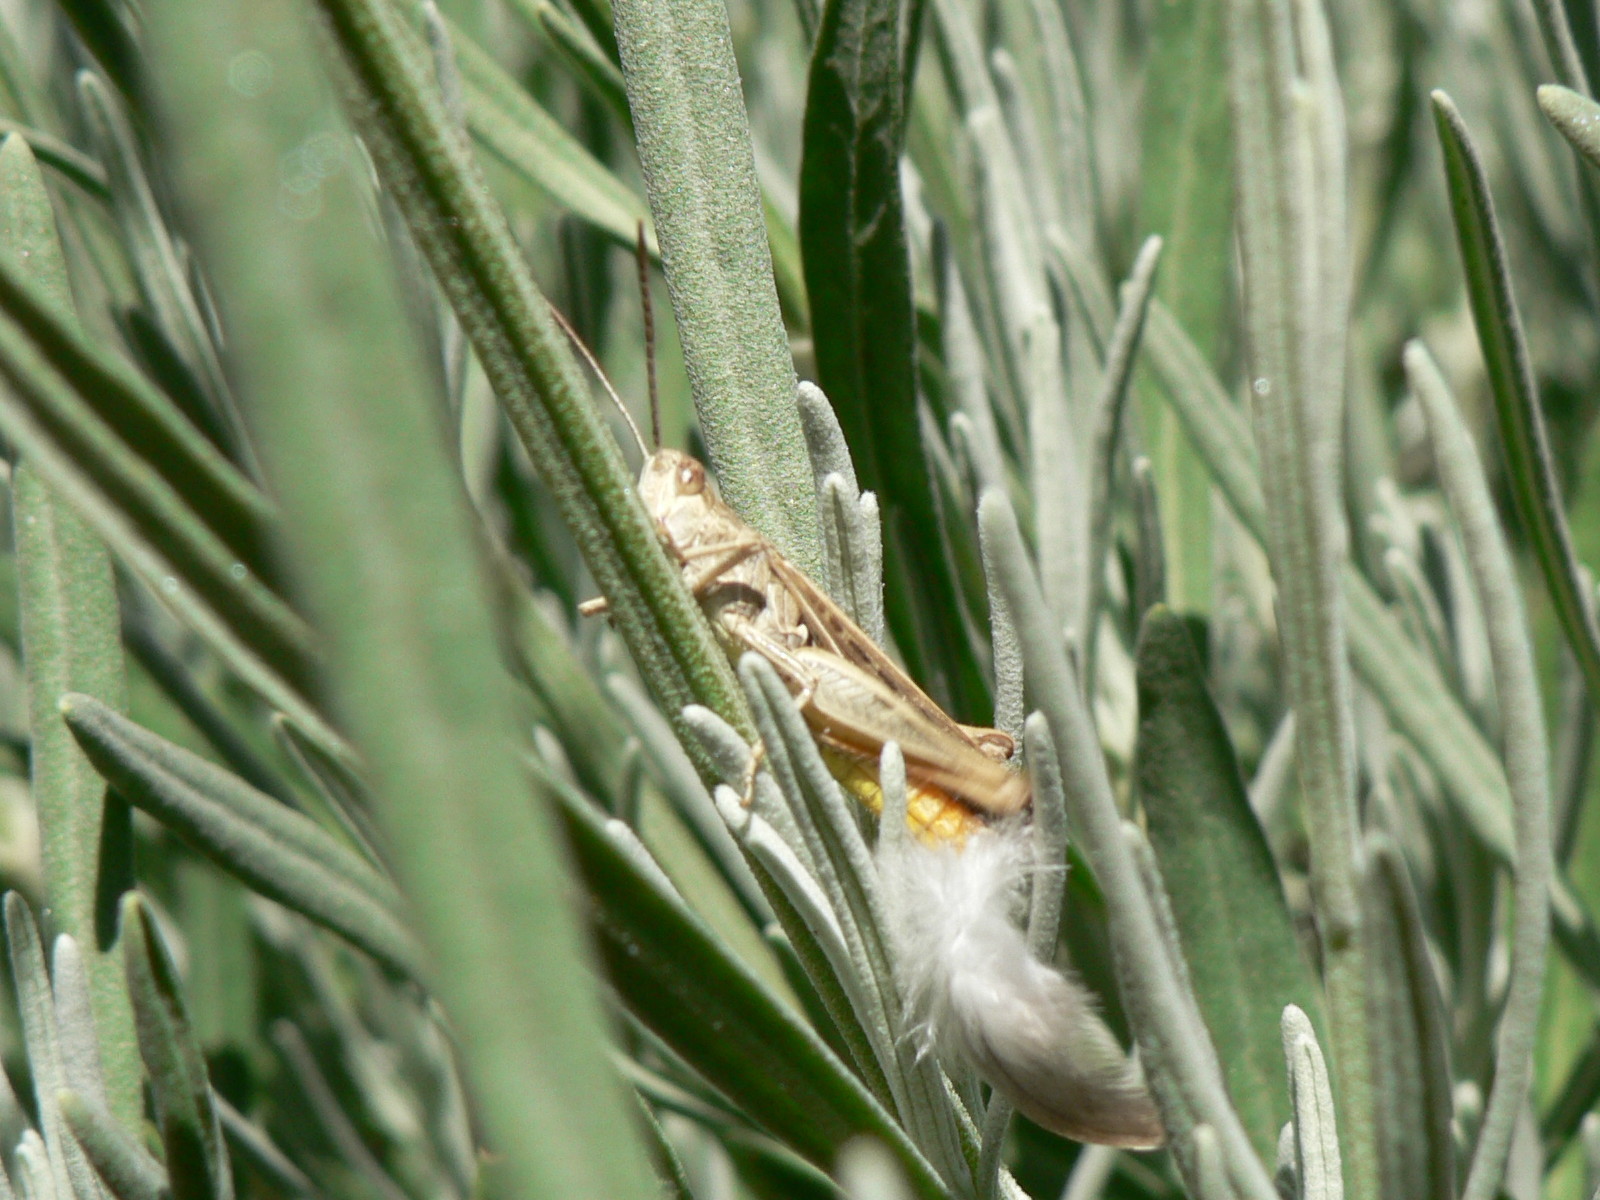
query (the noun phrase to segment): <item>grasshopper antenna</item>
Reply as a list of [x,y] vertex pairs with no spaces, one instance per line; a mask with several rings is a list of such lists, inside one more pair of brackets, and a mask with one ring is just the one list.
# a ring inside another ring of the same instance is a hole
[[636,235],[636,258],[642,308],[646,359],[648,392],[653,443],[658,449],[661,443],[660,412],[655,357],[653,308],[651,296],[648,253],[644,220],[640,219],[637,224]]
[[646,462],[653,456],[648,448],[634,419],[590,349],[559,310],[547,301],[547,305],[552,316],[601,383],[628,427]]

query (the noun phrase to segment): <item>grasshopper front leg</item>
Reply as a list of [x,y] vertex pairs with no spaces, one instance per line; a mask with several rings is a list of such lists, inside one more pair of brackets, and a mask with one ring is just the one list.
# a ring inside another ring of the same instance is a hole
[[[747,560],[762,549],[763,544],[760,538],[751,537],[693,547],[685,551],[674,545],[670,546],[681,566],[687,567],[698,559],[711,558],[710,562],[697,567],[693,575],[686,575],[685,582],[697,600],[719,583],[724,574]],[[581,602],[578,606],[579,615],[586,617],[601,615],[609,611],[609,602],[603,595]]]

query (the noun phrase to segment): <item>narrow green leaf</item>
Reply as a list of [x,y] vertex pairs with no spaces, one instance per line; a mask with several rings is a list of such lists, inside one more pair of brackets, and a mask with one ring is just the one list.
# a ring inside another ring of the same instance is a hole
[[[1135,859],[1106,771],[1103,753],[1079,683],[1022,542],[1014,510],[1002,492],[990,488],[979,503],[979,521],[999,587],[1007,600],[1027,673],[1027,688],[1047,721],[1060,763],[1072,830],[1105,897],[1123,1002],[1135,1029],[1169,1137],[1184,1139],[1202,1122],[1215,1127],[1228,1172],[1240,1194],[1254,1200],[1269,1200],[1274,1189],[1227,1094],[1214,1048],[1167,941],[1160,907]],[[1181,1156],[1178,1161],[1192,1175],[1192,1162]]]
[[693,1200],[693,1192],[678,1153],[667,1137],[654,1110],[640,1096],[637,1108],[646,1133],[648,1149],[661,1187],[662,1200]]
[[[42,166],[51,168],[97,199],[107,199],[109,194],[105,169],[99,162],[69,143],[44,131],[17,121],[0,118],[0,132],[20,134],[27,142]],[[9,33],[0,36],[9,41]]]
[[194,591],[198,600],[224,616],[238,638],[293,678],[305,679],[312,650],[303,623],[143,458],[82,403],[79,389],[40,355],[12,321],[0,320],[0,375],[8,385],[0,399],[0,426],[55,487],[70,495],[88,522],[114,546],[136,539],[143,553],[127,550],[136,565],[157,574],[148,581],[159,594],[170,594],[175,588],[163,585],[168,576]]
[[66,0],[60,7],[70,20],[74,31],[119,89],[126,94],[135,94],[142,74],[137,34],[129,11],[100,0]]
[[[1100,565],[1087,584],[1086,629],[1098,629],[1105,572],[1103,568],[1110,545],[1114,492],[1131,378],[1138,355],[1164,243],[1159,236],[1147,237],[1122,287],[1117,318],[1106,346],[1103,377],[1091,409],[1093,433],[1089,461],[1089,487],[1091,500],[1089,563]],[[1085,638],[1086,677],[1095,678],[1096,644],[1094,638]]]
[[91,409],[78,382],[97,393],[98,381],[91,375],[78,380],[63,371],[75,369],[73,362],[51,363],[46,340],[34,338],[28,321],[44,312],[42,305],[24,303],[31,291],[0,258],[0,308],[10,309],[0,324],[0,428],[52,488],[158,596],[213,646],[224,660],[267,699],[332,748],[340,743],[302,691],[313,653],[309,633],[300,617],[207,525],[164,478]]
[[1343,1108],[1339,1129],[1351,1190],[1361,1198],[1375,1195],[1378,1187],[1366,991],[1369,983],[1357,877],[1358,839],[1354,713],[1343,591],[1348,534],[1337,471],[1344,429],[1350,290],[1345,117],[1321,3],[1286,6],[1267,0],[1228,0],[1224,12],[1238,207],[1239,253],[1251,414],[1265,503],[1264,541],[1274,582],[1285,701],[1295,711],[1295,762],[1307,830],[1310,889],[1318,930],[1331,1060]]
[[1600,703],[1600,627],[1596,624],[1592,591],[1575,556],[1532,367],[1484,168],[1463,118],[1447,94],[1435,90],[1432,99],[1470,304],[1494,399],[1500,445],[1516,510],[1532,547],[1564,635],[1585,678],[1591,698]]
[[1565,1077],[1541,1116],[1540,1130],[1547,1161],[1558,1159],[1577,1134],[1587,1115],[1600,1104],[1600,1026],[1592,1029],[1587,1043],[1578,1052]]
[[462,73],[468,125],[475,140],[510,169],[559,204],[630,248],[634,244],[638,222],[648,217],[648,210],[639,194],[620,180],[495,62],[491,56],[452,26],[452,44]]
[[[1233,183],[1217,166],[1231,157],[1231,127],[1226,91],[1215,83],[1225,77],[1224,0],[1173,0],[1155,7],[1144,110],[1139,228],[1163,236],[1165,266],[1157,291],[1211,365],[1222,365],[1231,306],[1234,264]],[[1204,611],[1211,601],[1211,480],[1203,462],[1183,434],[1175,411],[1152,392],[1153,379],[1142,383],[1144,429],[1169,556],[1166,575],[1173,602],[1183,610]]]
[[[382,1200],[404,1200],[406,1195],[388,1165],[369,1147],[357,1122],[362,1100],[351,1102],[333,1085],[323,1058],[313,1050],[301,1028],[290,1019],[281,1019],[271,1024],[270,1035],[294,1082],[310,1117],[334,1151],[335,1159],[343,1169],[365,1192]],[[346,1053],[354,1049],[347,1044]]]
[[1579,92],[1588,92],[1590,85],[1583,62],[1580,57],[1566,6],[1559,0],[1535,0],[1532,5],[1551,64],[1560,83]]
[[223,868],[254,889],[343,936],[395,970],[412,977],[420,976],[422,954],[401,919],[406,906],[394,887],[370,865],[307,818],[196,755],[155,736],[89,696],[69,695],[61,707],[69,727],[99,772],[127,800],[177,832]]
[[1287,1003],[1316,1012],[1317,989],[1302,954],[1271,853],[1250,804],[1227,730],[1207,688],[1204,670],[1183,618],[1160,605],[1145,616],[1137,651],[1140,720],[1136,756],[1138,792],[1176,921],[1197,1000],[1217,1048],[1233,1101],[1261,1158],[1270,1161],[1288,1111],[1279,1084],[1283,1070],[1279,1019]]
[[557,791],[561,815],[591,901],[596,932],[609,975],[631,1010],[709,1081],[787,1145],[824,1170],[831,1169],[844,1145],[861,1134],[874,1137],[890,1148],[921,1198],[946,1195],[934,1172],[897,1125],[809,1027],[778,1001],[741,963],[725,954],[697,917],[623,852],[588,806],[563,791]]
[[[1457,699],[1441,681],[1423,653],[1406,636],[1398,620],[1356,568],[1345,567],[1342,591],[1347,610],[1350,659],[1358,675],[1374,692],[1395,724],[1412,739],[1444,784],[1447,795],[1470,829],[1505,862],[1511,856],[1511,826],[1504,774],[1495,755]],[[1244,417],[1189,338],[1158,299],[1152,304],[1146,341],[1149,360],[1184,427],[1233,512],[1258,544],[1264,539],[1265,514],[1255,450]],[[1074,270],[1073,280],[1081,286],[1104,287],[1082,270]]]
[[[902,6],[897,0],[832,0],[825,6],[812,57],[803,130],[799,228],[810,302],[818,379],[843,427],[862,487],[877,492],[884,516],[888,623],[912,673],[968,720],[986,720],[991,710],[987,689],[968,648],[955,581],[944,554],[930,467],[923,456],[918,414],[916,314],[899,171],[905,131],[901,80]],[[930,680],[936,663],[945,677]]]
[[[619,60],[614,29],[614,21],[610,0],[572,0],[569,6],[597,45],[614,64]],[[538,25],[540,19],[538,10],[541,0],[508,0],[507,8],[521,17],[530,27]]]
[[642,166],[688,376],[713,466],[727,501],[809,575],[820,577],[823,559],[809,469],[798,416],[795,372],[773,280],[773,263],[726,7],[722,0],[624,0],[614,6],[617,37]]
[[[286,559],[327,641],[327,685],[368,765],[375,811],[428,953],[431,981],[450,1020],[507,1195],[648,1197],[651,1174],[605,1048],[605,1033],[553,814],[531,798],[516,759],[519,702],[502,663],[475,531],[386,263],[363,221],[364,180],[348,171],[324,180],[316,219],[298,220],[281,209],[278,163],[328,101],[298,4],[160,2],[147,9],[175,169],[225,313],[239,386],[285,511]],[[368,145],[501,398],[531,447],[642,661],[667,679],[666,694],[691,694],[684,675],[732,674],[636,503],[630,481],[514,241],[430,75],[386,4],[331,0],[320,6]],[[250,47],[275,61],[274,87],[264,96],[242,98],[207,66]],[[654,627],[616,543],[624,539],[684,617],[675,636]],[[685,645],[685,628],[700,640],[670,669],[648,643]]]
[[329,815],[353,848],[374,865],[381,863],[381,835],[374,824],[370,793],[362,776],[359,762],[351,756],[334,755],[304,734],[294,723],[275,716],[273,723],[274,734],[285,755],[299,767],[302,775],[326,806]]
[[[132,884],[131,820],[125,803],[109,793],[72,741],[55,708],[62,692],[92,689],[119,706],[127,702],[116,593],[109,556],[80,517],[58,498],[24,459],[13,477],[12,499],[23,651],[28,674],[31,788],[38,812],[46,896],[55,931],[73,936],[85,954],[96,1021],[105,1056],[109,1100],[120,1119],[133,1128],[140,1115],[140,1072],[116,932],[116,898]],[[63,325],[75,322],[73,302],[50,201],[26,141],[11,134],[0,147],[0,256],[7,268],[30,279],[43,306]]]
[[1404,355],[1408,378],[1426,417],[1440,482],[1458,526],[1483,611],[1495,687],[1500,704],[1505,772],[1511,796],[1515,852],[1512,865],[1514,908],[1506,992],[1496,1031],[1494,1074],[1462,1193],[1469,1200],[1490,1200],[1503,1181],[1514,1131],[1532,1082],[1535,1035],[1546,971],[1554,874],[1550,827],[1549,750],[1529,631],[1516,571],[1476,449],[1435,366],[1420,343],[1409,344]]
[[210,695],[190,666],[154,632],[151,622],[136,600],[123,622],[123,638],[126,649],[185,718],[203,736],[229,768],[253,786],[288,803],[296,803],[294,794],[273,766],[262,757],[235,724],[236,715]]
[[758,929],[770,922],[773,915],[748,864],[742,856],[701,780],[695,775],[691,761],[672,734],[670,725],[631,678],[618,674],[607,677],[606,690],[640,744],[645,761],[650,765],[658,786],[682,824],[719,870],[742,904],[746,914]]
[[[1348,564],[1343,571],[1343,595],[1347,610],[1350,657],[1357,674],[1380,701],[1392,721],[1412,740],[1445,787],[1445,794],[1467,826],[1500,861],[1510,864],[1513,854],[1510,798],[1504,770],[1485,738],[1419,648],[1408,639],[1397,618],[1358,570]],[[1148,344],[1152,365],[1169,381],[1165,392],[1233,511],[1259,545],[1266,519],[1254,452],[1243,417],[1181,329],[1158,301],[1152,306]],[[1568,882],[1556,876],[1554,913],[1558,946],[1585,978],[1600,981],[1593,931],[1571,899]],[[1075,269],[1074,278],[1080,285],[1097,286],[1095,279]]]
[[564,55],[591,90],[627,127],[631,129],[631,115],[628,109],[625,85],[619,66],[599,45],[583,26],[564,11],[546,0],[534,0],[532,12],[537,25],[556,48]]
[[119,97],[94,73],[84,70],[77,78],[81,107],[96,150],[107,171],[113,207],[149,319],[205,397],[209,430],[240,462],[248,462],[250,453],[212,335],[185,264],[186,256],[170,232],[142,163],[139,142],[121,98],[137,94],[125,88]]
[[192,424],[171,399],[133,370],[125,361],[83,332],[69,310],[55,303],[52,291],[40,291],[37,276],[25,262],[0,273],[0,306],[30,350],[48,364],[71,386],[76,409],[99,421],[123,445],[184,500],[190,509],[232,552],[259,574],[268,570],[264,529],[276,516],[271,502]]
[[[500,209],[495,205],[460,128],[447,110],[415,38],[383,0],[322,0],[328,28],[338,49],[347,96],[368,148],[461,323],[516,433],[553,494],[631,652],[667,712],[675,714],[692,698],[744,723],[743,703],[728,664],[675,567],[666,559],[615,443],[590,398],[565,336],[556,325]],[[280,220],[264,179],[260,199],[264,221]]]
[[1366,845],[1364,907],[1372,938],[1373,987],[1371,991],[1375,1089],[1379,1115],[1377,1142],[1384,1196],[1405,1196],[1423,1200],[1450,1200],[1455,1194],[1455,1149],[1452,1132],[1452,1080],[1449,1057],[1450,1030],[1417,900],[1402,853],[1389,839],[1369,835]]
[[67,1090],[59,1094],[59,1105],[69,1128],[106,1186],[117,1200],[161,1200],[168,1195],[166,1173],[140,1142],[101,1105],[80,1093]]
[[124,946],[141,1051],[146,1064],[173,1200],[233,1200],[232,1177],[204,1061],[188,1019],[175,966],[146,905],[136,892],[125,895],[121,906]]
[[628,734],[625,725],[606,700],[589,666],[580,658],[556,614],[524,588],[508,581],[505,602],[511,609],[509,620],[520,674],[543,707],[541,719],[558,737],[583,788],[615,810],[623,766],[617,751]]
[[295,1200],[316,1200],[318,1192],[309,1179],[264,1132],[235,1109],[223,1097],[213,1094],[226,1138],[237,1160],[253,1169],[276,1191]]

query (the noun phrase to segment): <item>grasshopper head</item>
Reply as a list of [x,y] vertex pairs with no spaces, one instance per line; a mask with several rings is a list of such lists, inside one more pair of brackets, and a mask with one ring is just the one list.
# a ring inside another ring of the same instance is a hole
[[660,449],[646,463],[640,475],[639,492],[647,511],[659,522],[673,542],[681,548],[695,543],[697,533],[705,530],[707,516],[722,505],[718,490],[701,463],[686,453],[670,449]]

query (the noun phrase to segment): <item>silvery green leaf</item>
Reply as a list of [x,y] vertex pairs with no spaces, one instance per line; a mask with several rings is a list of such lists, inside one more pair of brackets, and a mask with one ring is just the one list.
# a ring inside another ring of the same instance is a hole
[[751,917],[763,923],[771,917],[757,882],[731,839],[715,804],[665,718],[630,677],[615,672],[606,677],[606,689],[637,738],[663,792],[736,891]]
[[128,1130],[124,1129],[101,1103],[80,1093],[69,1090],[60,1094],[59,1103],[65,1119],[75,1138],[107,1189],[116,1200],[160,1200],[171,1195],[165,1169]]
[[852,494],[860,493],[849,448],[832,406],[820,387],[811,381],[801,381],[797,388],[797,398],[802,428],[811,462],[814,484],[820,495],[825,478],[839,474]]
[[[59,1109],[58,1095],[68,1084],[63,1064],[53,996],[38,927],[26,902],[14,891],[4,896],[6,939],[24,1043],[33,1080],[36,1106],[42,1137],[40,1166],[48,1171],[53,1194],[64,1199],[75,1196],[76,1171],[69,1165],[75,1158],[78,1168],[88,1169],[66,1129]],[[92,1181],[80,1200],[91,1200],[96,1195]]]
[[1291,1104],[1294,1112],[1295,1166],[1301,1200],[1342,1200],[1344,1188],[1335,1112],[1326,1063],[1309,1020],[1301,1010],[1291,1004],[1285,1008],[1282,1021],[1284,1053],[1288,1066]]
[[1515,569],[1474,444],[1434,363],[1420,342],[1412,342],[1404,352],[1408,378],[1426,413],[1440,479],[1460,529],[1484,612],[1496,688],[1501,705],[1506,776],[1511,791],[1515,841],[1513,869],[1515,912],[1512,930],[1510,975],[1496,1040],[1496,1068],[1462,1194],[1472,1200],[1489,1200],[1502,1178],[1516,1123],[1531,1081],[1536,1028],[1545,975],[1545,955],[1550,933],[1550,891],[1554,874],[1549,819],[1549,751],[1528,626]]
[[104,1102],[105,1090],[99,1041],[90,1000],[89,984],[81,951],[74,939],[66,935],[59,935],[54,944],[52,956],[52,988],[65,1086],[96,1102]]

